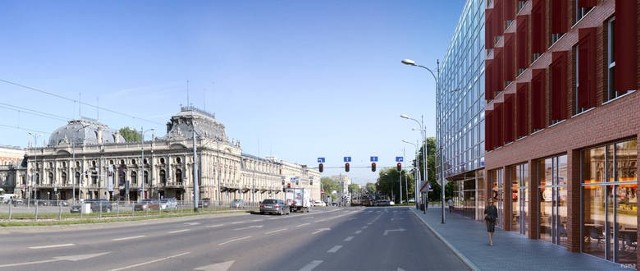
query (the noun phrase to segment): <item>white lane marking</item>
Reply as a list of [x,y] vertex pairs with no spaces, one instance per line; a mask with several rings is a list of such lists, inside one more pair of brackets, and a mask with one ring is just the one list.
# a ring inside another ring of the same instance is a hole
[[295,227],[301,227],[311,224],[309,223],[304,223],[302,224],[301,224]]
[[185,223],[183,224],[193,226],[201,224],[198,222],[191,222],[189,223]]
[[189,252],[185,252],[183,253],[166,257],[153,260],[136,264],[123,267],[115,269],[111,269],[110,271],[118,271],[122,270],[131,269],[141,266],[170,259],[173,258],[179,257],[191,253]]
[[285,231],[288,229],[287,228],[281,229],[268,232],[264,233],[268,235],[269,234],[277,233],[278,232]]
[[137,239],[147,237],[143,235],[139,235],[141,236],[132,236],[120,238],[111,239],[114,241],[121,241],[126,240]]
[[316,234],[324,231],[328,231],[332,229],[330,228],[321,228],[311,234]]
[[254,219],[256,220],[252,220],[252,222],[260,222],[264,220],[262,219]]
[[351,240],[355,237],[351,236],[350,236],[346,238],[343,240],[346,242],[352,241]]
[[208,271],[227,271],[235,261],[231,260],[233,261],[229,261],[220,263],[218,263],[206,266],[198,267],[193,270]]
[[255,226],[249,226],[241,228],[234,229],[234,231],[244,230],[248,229],[257,228],[261,228],[264,226],[262,225],[257,225]]
[[52,259],[36,261],[8,264],[0,265],[0,268],[11,267],[30,265],[55,262],[62,261],[74,261],[74,262],[100,256],[103,255],[107,254],[110,252],[106,252],[102,253],[90,254],[79,255],[65,256],[53,257]]
[[214,228],[224,226],[224,224],[215,224],[217,225],[213,225],[205,226],[208,228]]
[[310,271],[314,269],[316,267],[324,261],[321,260],[315,260],[306,265],[298,271]]
[[367,229],[369,227],[365,225],[366,226],[360,227],[363,229]]
[[192,229],[181,229],[183,230],[178,230],[169,232],[167,232],[171,234],[174,233],[179,233],[189,231]]
[[245,221],[237,221],[230,223],[232,224],[236,225],[234,224],[238,224],[247,223]]
[[69,244],[60,244],[54,245],[40,246],[28,247],[31,249],[44,249],[51,248],[64,247],[73,246],[76,244],[67,243]]
[[403,232],[406,230],[402,228],[399,229],[387,230],[385,230],[383,235],[385,236],[388,235],[389,232]]
[[334,253],[341,249],[343,247],[340,245],[336,245],[338,246],[335,246],[326,252],[329,253]]
[[235,238],[237,239],[232,239],[222,243],[218,244],[220,246],[233,242],[240,241],[246,239],[251,238],[251,236],[244,236],[246,237]]
[[355,232],[355,234],[359,234],[363,231],[359,230]]

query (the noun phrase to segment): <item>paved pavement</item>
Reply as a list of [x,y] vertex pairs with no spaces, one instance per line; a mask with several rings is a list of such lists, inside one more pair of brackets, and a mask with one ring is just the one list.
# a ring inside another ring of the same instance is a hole
[[628,267],[583,253],[572,253],[565,248],[545,241],[529,239],[522,235],[497,228],[494,237],[493,246],[489,246],[485,222],[476,221],[458,214],[446,212],[446,224],[441,224],[441,206],[429,206],[426,214],[412,207],[413,212],[447,245],[464,261],[474,270],[628,270],[633,270]]

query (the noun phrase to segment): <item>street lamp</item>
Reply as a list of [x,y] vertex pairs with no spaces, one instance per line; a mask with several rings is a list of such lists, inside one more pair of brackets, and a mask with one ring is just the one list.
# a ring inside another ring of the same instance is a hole
[[[141,164],[140,168],[141,170],[140,174],[141,178],[141,198],[143,199],[147,198],[145,196],[145,188],[144,184],[146,180],[144,174],[145,161],[144,160],[144,138],[145,132],[151,131],[155,131],[155,129],[152,129],[144,130],[142,126],[141,129]],[[152,136],[152,141],[153,139],[153,134]],[[151,165],[151,169],[152,167],[154,165]]]
[[410,142],[406,140],[401,141],[405,143],[414,146],[415,150],[414,157],[415,155],[416,161],[414,173],[415,179],[414,195],[414,199],[416,203],[416,208],[419,209],[418,204],[418,182],[420,174],[419,161],[417,160],[418,158],[418,143],[416,142],[415,144]]
[[[417,64],[414,60],[408,59],[404,59],[400,62],[406,65],[423,68],[429,72],[433,76],[436,86],[437,115],[436,118],[439,123],[437,131],[440,133],[439,137],[437,141],[438,145],[438,150],[437,152],[440,156],[440,163],[441,195],[441,223],[444,224],[445,222],[445,211],[444,207],[445,201],[445,189],[444,166],[444,160],[442,150],[443,145],[442,142],[442,112],[441,114],[442,108],[440,108],[441,102],[440,92],[439,85],[439,79],[433,71],[427,67]],[[437,67],[436,71],[439,76],[439,61],[437,61]]]
[[[423,161],[424,164],[423,169],[423,181],[429,183],[427,167],[428,169],[427,156],[428,144],[426,135],[426,131],[423,120],[423,116],[421,116],[421,121],[419,121],[404,114],[401,114],[400,117],[406,119],[412,120],[414,121],[419,125],[422,138],[424,140]],[[418,185],[416,179],[416,190],[415,194],[416,204],[416,208],[418,208],[417,194],[417,189]],[[425,208],[425,212],[428,205],[428,189],[426,195]],[[418,165],[418,169],[419,171],[419,167]],[[417,145],[416,148],[417,150]]]

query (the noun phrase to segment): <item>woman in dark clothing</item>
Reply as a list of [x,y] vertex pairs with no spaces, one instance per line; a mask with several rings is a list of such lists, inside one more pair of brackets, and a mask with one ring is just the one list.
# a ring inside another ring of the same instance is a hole
[[489,205],[484,209],[485,219],[489,240],[489,245],[492,246],[493,244],[493,235],[495,231],[495,225],[497,220],[498,214],[497,209],[494,204],[494,200],[490,198],[489,203]]

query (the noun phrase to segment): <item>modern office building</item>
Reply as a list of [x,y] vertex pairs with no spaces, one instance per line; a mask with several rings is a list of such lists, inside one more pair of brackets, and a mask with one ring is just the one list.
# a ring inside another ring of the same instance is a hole
[[[126,142],[119,132],[95,120],[86,119],[74,120],[52,132],[46,146],[34,146],[26,150],[26,169],[16,173],[15,193],[26,199],[102,199],[135,201],[144,198],[174,197],[180,200],[192,200],[194,191],[199,191],[199,198],[208,198],[214,201],[226,202],[235,199],[242,199],[248,202],[258,202],[266,198],[284,198],[283,188],[287,186],[309,188],[314,199],[320,199],[320,174],[317,169],[276,159],[272,157],[262,158],[242,153],[239,141],[229,141],[225,133],[225,127],[212,114],[194,107],[182,107],[180,112],[173,116],[167,124],[166,135],[141,142]],[[194,180],[198,180],[196,187]]]
[[486,53],[484,39],[485,11],[486,5],[484,0],[468,0],[465,5],[445,56],[441,64],[439,74],[437,100],[438,117],[437,148],[442,150],[442,159],[436,163],[437,180],[441,180],[442,171],[448,182],[452,182],[454,187],[453,199],[456,211],[471,218],[478,219],[482,217],[481,187],[485,186],[484,171],[485,140],[484,123],[485,96],[484,63]]
[[[478,206],[483,206],[488,197],[495,199],[499,210],[499,226],[532,239],[540,239],[566,247],[569,251],[586,253],[637,268],[638,210],[637,206],[638,164],[638,138],[640,134],[640,95],[637,90],[640,77],[638,33],[640,2],[623,0],[579,0],[571,1],[527,0],[487,0],[485,17],[485,96],[486,102],[485,181],[478,199]],[[452,134],[445,125],[447,148],[460,134]],[[444,108],[452,107],[445,102]]]

